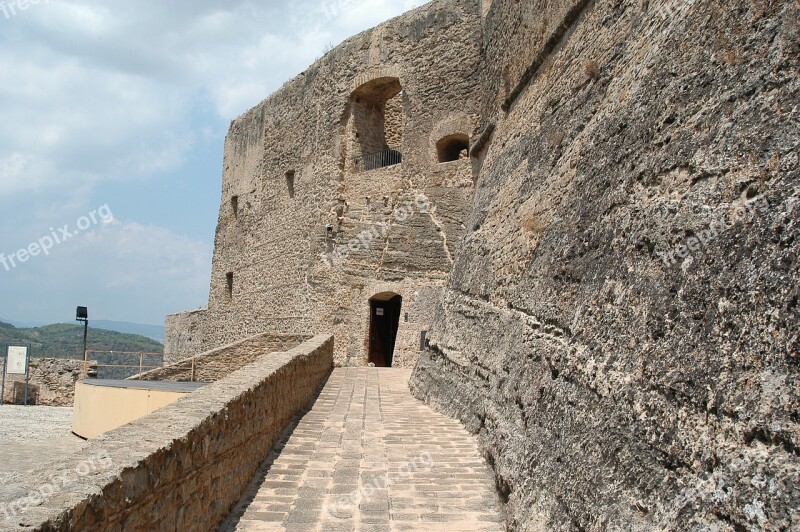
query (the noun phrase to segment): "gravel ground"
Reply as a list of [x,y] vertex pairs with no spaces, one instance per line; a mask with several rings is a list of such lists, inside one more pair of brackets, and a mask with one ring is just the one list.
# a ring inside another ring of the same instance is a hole
[[[0,406],[0,511],[2,506],[25,496],[31,488],[35,488],[49,480],[41,471],[46,470],[47,466],[77,453],[85,446],[86,442],[71,433],[72,408]],[[4,514],[0,513],[0,530],[3,529]],[[34,470],[39,471],[34,479],[30,473]]]
[[0,406],[0,444],[18,441],[26,441],[69,437],[77,438],[71,434],[72,408],[46,407]]

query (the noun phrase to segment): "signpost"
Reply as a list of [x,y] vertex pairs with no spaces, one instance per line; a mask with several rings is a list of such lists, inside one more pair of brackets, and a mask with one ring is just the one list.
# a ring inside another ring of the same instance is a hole
[[0,404],[3,404],[6,375],[25,375],[24,405],[27,406],[29,385],[29,374],[30,346],[18,345],[9,345],[6,346],[6,355],[4,358],[2,381],[2,388],[0,388]]
[[20,346],[8,346],[7,351],[7,356],[8,360],[7,367],[7,373],[14,375],[27,375],[28,359],[28,348]]
[[2,380],[2,384],[0,387],[0,405],[4,405],[4,393],[5,383],[6,367],[7,359],[4,355],[3,360]]

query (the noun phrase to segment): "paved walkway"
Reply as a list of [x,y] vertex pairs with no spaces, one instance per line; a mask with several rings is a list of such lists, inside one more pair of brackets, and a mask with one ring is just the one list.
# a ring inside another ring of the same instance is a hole
[[220,530],[353,531],[496,531],[505,529],[492,474],[479,454],[476,438],[468,434],[458,422],[436,413],[410,395],[407,384],[412,371],[399,369],[344,368],[335,370],[310,411],[297,421],[263,466],[246,495]]

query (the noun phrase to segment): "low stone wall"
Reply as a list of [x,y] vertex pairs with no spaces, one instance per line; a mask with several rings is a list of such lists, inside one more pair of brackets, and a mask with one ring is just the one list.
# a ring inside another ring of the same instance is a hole
[[[28,405],[51,406],[72,406],[74,397],[75,385],[80,376],[84,361],[78,360],[45,358],[41,359],[30,359],[29,373],[28,400]],[[25,375],[6,375],[3,397],[4,404],[24,404]]]
[[234,372],[255,360],[264,353],[286,351],[309,339],[310,336],[263,334],[200,354],[165,367],[156,369],[130,378],[131,380],[136,379],[155,381],[195,382],[214,382]]
[[[47,496],[37,496],[35,501],[19,502],[2,510],[13,516],[12,520],[0,521],[2,529],[51,531],[85,530],[214,530],[243,494],[253,475],[293,416],[306,407],[328,376],[333,366],[333,337],[318,336],[287,352],[269,354],[217,382],[204,387],[176,403],[91,441],[71,463],[62,463],[36,474],[55,479],[80,475],[78,481]],[[32,480],[30,489],[37,489]]]

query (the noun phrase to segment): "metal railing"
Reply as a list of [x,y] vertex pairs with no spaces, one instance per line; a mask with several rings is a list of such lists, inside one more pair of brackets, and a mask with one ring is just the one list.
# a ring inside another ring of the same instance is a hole
[[[163,353],[151,352],[130,352],[89,350],[88,353],[92,369],[96,370],[96,377],[103,379],[125,379],[132,376],[141,374],[149,370],[163,367]],[[89,373],[89,365],[84,372]]]
[[354,161],[355,171],[360,172],[368,171],[395,165],[402,163],[402,153],[394,149],[387,149],[381,151],[356,157]]

